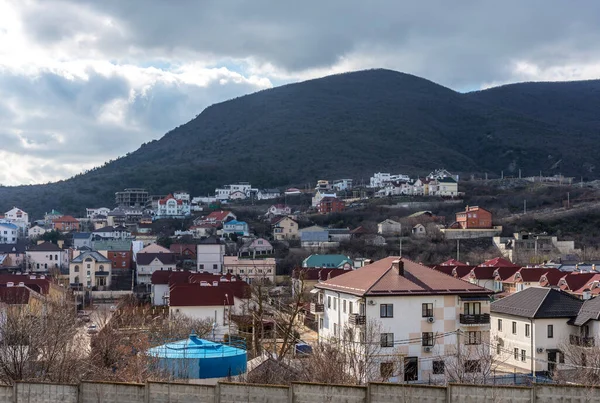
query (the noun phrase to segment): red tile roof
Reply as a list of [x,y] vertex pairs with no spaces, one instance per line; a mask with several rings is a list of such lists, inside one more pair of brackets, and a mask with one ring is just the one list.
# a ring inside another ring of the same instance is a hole
[[205,220],[210,221],[224,221],[231,212],[226,210],[221,210],[219,211],[215,211],[210,213],[205,219]]
[[493,267],[486,267],[478,266],[474,268],[473,269],[470,274],[470,278],[476,279],[479,280],[484,280],[495,279],[495,274],[494,274],[496,269]]
[[[488,295],[493,293],[486,289],[459,279],[457,279],[410,260],[393,256],[382,259],[364,267],[354,270],[330,280],[317,284],[317,288],[333,290],[361,296],[374,295],[406,295],[441,294],[460,295],[469,294]],[[398,259],[405,269],[403,275],[399,274],[391,264]]]
[[171,244],[169,248],[171,252],[176,254],[179,255],[183,254],[184,251],[187,250],[191,251],[194,256],[196,255],[197,251],[197,245],[193,244]]
[[498,281],[503,281],[508,282],[509,280],[508,279],[512,277],[520,268],[519,266],[514,266],[510,267],[496,267],[496,269],[494,272],[495,277],[494,278]]
[[16,287],[21,282],[23,282],[25,286],[43,295],[47,295],[50,289],[51,285],[51,278],[46,276],[43,279],[38,276],[22,275],[0,274],[0,286],[6,286],[7,282],[12,282]]
[[[167,201],[171,199],[175,199],[173,195],[171,193],[164,198],[159,200],[158,203],[159,205],[163,205],[167,203]],[[182,205],[183,204],[182,200],[177,200],[176,198],[176,201],[178,205]]]
[[526,282],[539,282],[541,277],[545,274],[550,272],[554,272],[559,273],[565,275],[561,271],[555,268],[521,268],[505,281]]
[[348,270],[337,268],[324,268],[313,267],[309,268],[295,268],[292,273],[292,278],[299,279],[301,276],[303,280],[311,281],[318,280],[322,281],[337,277],[337,276],[342,275],[348,272]]
[[438,265],[441,266],[468,266],[468,265],[464,263],[454,259],[450,259]]
[[578,294],[583,293],[586,289],[590,289],[591,283],[595,281],[600,281],[600,274],[596,273],[570,273],[560,279],[558,286],[563,290]]
[[560,270],[555,272],[554,271],[545,273],[545,274],[540,277],[540,285],[545,286],[557,286],[560,280],[561,279],[567,275],[568,275],[568,273],[562,272]]
[[8,287],[4,286],[0,288],[0,302],[11,305],[24,305],[29,303],[31,292],[29,288],[21,286],[16,286]]
[[496,257],[496,258],[486,261],[479,266],[486,267],[521,267],[501,257]]
[[71,216],[67,215],[63,216],[62,216],[51,221],[55,222],[53,223],[58,223],[62,222],[71,223],[77,222],[79,221],[75,218]]
[[227,283],[221,283],[217,286],[208,285],[204,286],[199,283],[181,284],[175,284],[170,287],[170,295],[169,306],[222,306],[226,305],[231,306],[234,304],[234,296],[238,298],[247,298],[249,295],[249,285],[242,281],[238,281]]

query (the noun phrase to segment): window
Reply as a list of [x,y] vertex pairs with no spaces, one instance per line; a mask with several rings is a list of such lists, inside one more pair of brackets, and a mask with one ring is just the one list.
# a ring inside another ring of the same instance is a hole
[[517,324],[514,320],[512,323],[512,332],[513,334],[517,334]]
[[526,361],[526,350],[523,350],[522,348],[521,353],[521,361],[524,362]]
[[472,345],[476,345],[481,344],[481,331],[468,331],[466,335],[466,344]]
[[381,333],[381,347],[393,347],[394,345],[394,334],[392,333]]
[[466,360],[464,364],[464,371],[467,373],[481,372],[481,364],[479,360]]
[[338,334],[338,325],[336,324],[334,324],[334,336],[336,336],[337,338]]
[[434,344],[434,339],[433,332],[423,332],[422,335],[422,346],[433,346]]
[[346,309],[347,301],[345,300],[343,300],[343,313],[346,313],[347,307]]
[[319,320],[319,328],[322,329],[323,329],[324,320],[325,319],[321,318]]
[[333,309],[336,310],[337,310],[337,298],[334,298],[333,301]]
[[330,308],[331,308],[332,304],[331,303],[331,296],[328,296],[327,299],[327,307]]
[[381,304],[380,307],[380,317],[383,318],[393,318],[393,304]]
[[519,350],[518,348],[514,348],[514,359],[517,360],[519,359]]
[[393,377],[394,367],[394,363],[392,362],[384,362],[380,364],[380,374],[381,378],[386,379]]
[[498,331],[502,331],[502,319],[498,319],[498,323],[497,328],[498,326]]
[[351,301],[349,301],[349,314],[353,314],[353,302]]
[[49,260],[52,261],[53,260],[53,256],[51,255],[49,255]]
[[481,303],[477,302],[473,302],[475,303],[465,303],[464,306],[464,314],[467,315],[479,315],[481,312]]
[[80,266],[76,265],[74,267],[74,272],[79,272],[79,267]]
[[433,361],[433,374],[444,374],[445,372],[445,363],[443,360],[439,360],[437,361]]
[[218,271],[218,265],[217,264],[213,264],[213,271]]
[[204,264],[200,264],[199,266],[199,270],[202,271],[204,271]]
[[431,303],[423,303],[422,306],[422,317],[433,317],[433,304]]
[[549,338],[553,338],[553,324],[552,326],[551,324],[547,326],[547,337]]
[[530,337],[530,324],[525,324],[525,337]]

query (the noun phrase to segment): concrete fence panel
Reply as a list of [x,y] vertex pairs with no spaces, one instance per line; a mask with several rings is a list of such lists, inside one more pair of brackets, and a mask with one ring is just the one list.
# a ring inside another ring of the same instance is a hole
[[139,384],[111,383],[95,382],[83,382],[80,387],[80,403],[87,403],[145,403],[145,384]]
[[257,385],[226,383],[220,383],[218,387],[219,399],[220,403],[256,402],[267,403],[288,403],[289,397],[289,388],[285,386]]
[[13,403],[15,398],[14,395],[14,388],[11,386],[0,385],[0,403]]
[[296,383],[292,385],[292,395],[294,403],[313,403],[317,402],[346,403],[365,403],[367,400],[367,388],[356,386],[344,386],[321,384],[316,384]]
[[445,387],[433,386],[409,385],[403,385],[384,383],[371,383],[369,386],[370,403],[386,403],[390,402],[399,403],[409,403],[413,402],[428,403],[445,403],[447,394]]
[[[53,384],[43,383],[16,383],[16,400],[18,402],[55,403],[77,403],[78,399],[78,386],[76,385]],[[6,397],[14,393],[14,389],[12,393],[7,391]],[[0,400],[4,402],[6,400]]]
[[148,391],[148,403],[215,403],[216,401],[215,397],[216,391],[215,386],[174,383],[150,383],[147,385]]
[[470,385],[463,385],[452,384],[448,385],[451,402],[480,403],[527,403],[532,402],[532,388],[526,387],[492,386]]
[[556,402],[583,403],[600,403],[600,388],[592,387],[567,385],[535,385],[535,397],[537,402],[552,403]]

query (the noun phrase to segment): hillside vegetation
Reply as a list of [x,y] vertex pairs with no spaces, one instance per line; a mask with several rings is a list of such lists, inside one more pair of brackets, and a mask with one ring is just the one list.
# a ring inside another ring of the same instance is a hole
[[519,84],[468,94],[461,94],[421,78],[388,70],[371,70],[326,77],[263,91],[210,106],[191,121],[170,131],[162,139],[142,145],[137,151],[95,170],[64,181],[45,185],[0,187],[0,212],[17,204],[37,217],[54,207],[79,216],[86,206],[113,205],[114,192],[127,187],[144,187],[156,195],[183,188],[195,195],[212,193],[216,186],[235,181],[251,181],[256,187],[300,185],[325,177],[348,177],[366,180],[375,170],[421,174],[441,166],[458,173],[484,172],[514,174],[521,168],[524,174],[550,173],[595,177],[595,155],[600,149],[600,123],[591,106],[598,105],[598,81],[567,83]]

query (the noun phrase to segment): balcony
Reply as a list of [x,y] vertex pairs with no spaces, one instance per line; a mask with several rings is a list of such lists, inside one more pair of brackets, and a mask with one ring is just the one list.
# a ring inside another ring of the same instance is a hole
[[366,324],[366,316],[364,315],[354,314],[350,314],[349,317],[349,321],[350,325],[357,326],[362,326]]
[[573,345],[585,347],[594,347],[595,345],[595,341],[593,337],[587,337],[575,335],[570,335],[570,344]]
[[485,314],[460,314],[459,320],[462,325],[490,325],[490,314]]
[[315,303],[311,303],[310,306],[310,312],[314,314],[321,313],[325,312],[324,311],[324,304]]

